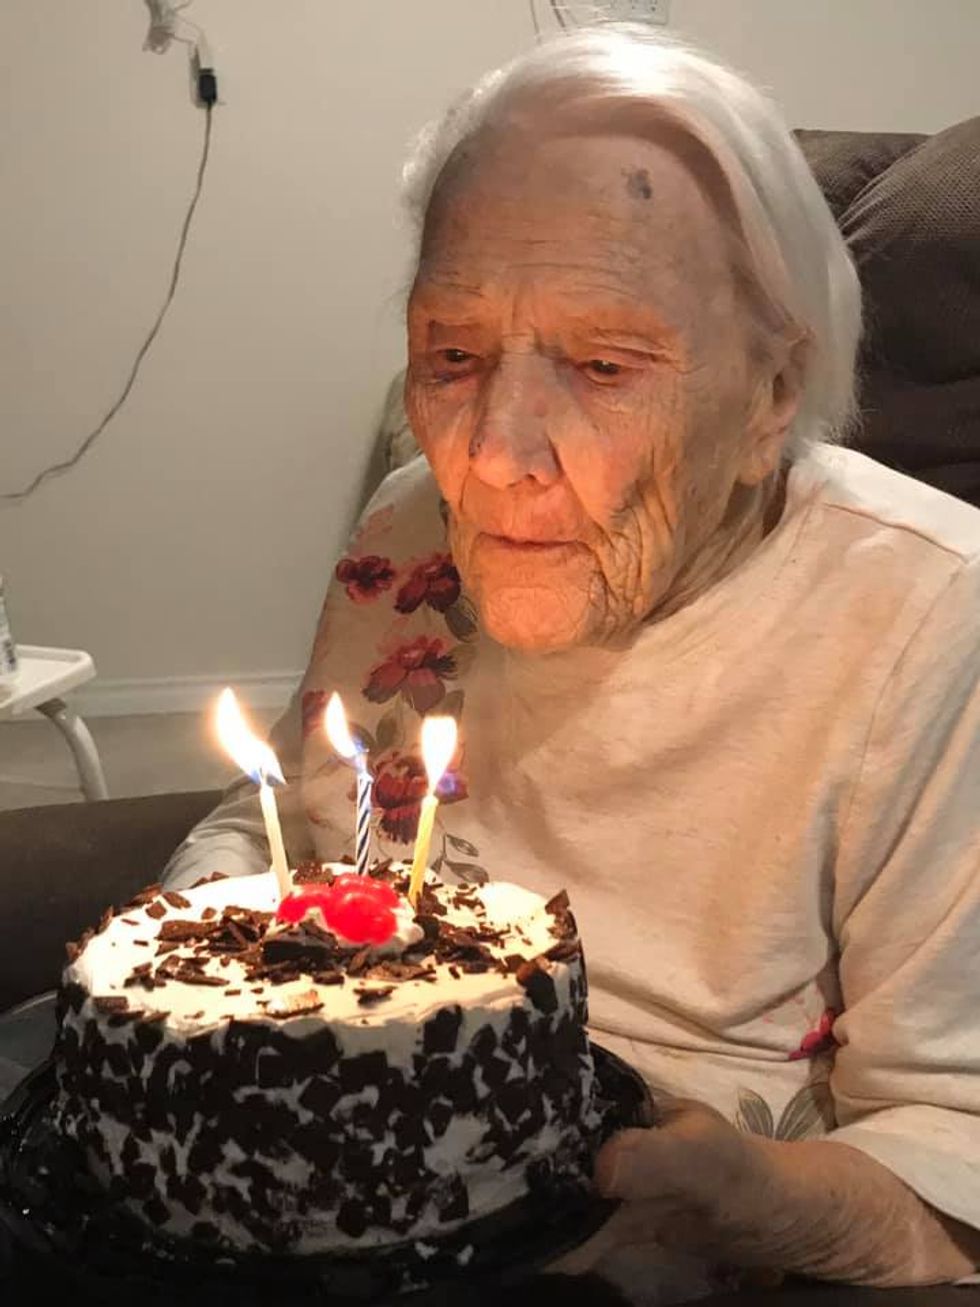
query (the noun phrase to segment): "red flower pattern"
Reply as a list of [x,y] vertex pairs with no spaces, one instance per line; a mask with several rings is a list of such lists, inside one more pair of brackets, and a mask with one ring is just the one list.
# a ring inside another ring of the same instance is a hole
[[368,700],[375,703],[385,703],[400,692],[418,713],[425,714],[438,704],[445,695],[444,680],[456,676],[456,661],[442,639],[419,636],[413,641],[400,645],[383,661],[370,669],[363,693]]
[[322,727],[324,715],[329,696],[325,690],[310,690],[303,693],[301,704],[303,737],[306,738]]
[[397,574],[389,559],[375,555],[366,555],[359,558],[345,557],[338,562],[335,572],[336,579],[344,585],[348,596],[355,603],[369,603],[393,585]]
[[[393,749],[380,757],[374,765],[373,806],[380,813],[379,822],[380,829],[396,842],[408,844],[415,840],[422,800],[427,790],[427,778],[423,762],[419,756]],[[451,767],[443,777],[436,792],[441,804],[457,802],[468,797],[466,781],[458,771]]]
[[789,1054],[788,1060],[793,1061],[812,1058],[824,1053],[828,1052],[837,1045],[833,1035],[833,1025],[837,1015],[833,1009],[827,1008],[822,1015],[817,1026],[803,1037],[799,1048]]
[[437,612],[444,613],[456,603],[460,595],[461,586],[459,574],[449,554],[437,553],[417,564],[407,580],[398,591],[394,605],[398,612],[405,614],[413,613],[424,603]]

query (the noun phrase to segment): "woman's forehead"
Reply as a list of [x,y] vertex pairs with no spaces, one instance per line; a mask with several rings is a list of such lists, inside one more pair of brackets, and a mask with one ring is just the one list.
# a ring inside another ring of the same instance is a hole
[[496,141],[436,196],[427,219],[413,298],[415,305],[438,303],[445,311],[478,312],[501,294],[535,285],[551,302],[560,301],[571,314],[607,311],[610,319],[668,298],[693,300],[730,283],[728,234],[692,172],[672,151],[648,141],[624,137],[560,137],[532,140],[522,136]]

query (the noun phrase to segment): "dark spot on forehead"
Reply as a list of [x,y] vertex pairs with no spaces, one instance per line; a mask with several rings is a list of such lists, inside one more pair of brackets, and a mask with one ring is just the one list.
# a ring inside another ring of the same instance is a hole
[[648,171],[643,169],[625,171],[627,193],[633,198],[649,200],[653,194]]

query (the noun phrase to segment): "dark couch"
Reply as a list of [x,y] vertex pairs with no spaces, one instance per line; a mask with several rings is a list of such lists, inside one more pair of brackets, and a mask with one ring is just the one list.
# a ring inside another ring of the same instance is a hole
[[801,131],[796,135],[856,259],[864,293],[866,322],[861,362],[861,425],[852,443],[875,458],[980,506],[980,120],[978,116],[934,135]]
[[[980,117],[931,136],[801,130],[799,141],[855,254],[866,293],[867,327],[862,364],[862,427],[853,442],[872,456],[980,505]],[[107,903],[123,901],[134,888],[157,878],[172,848],[216,800],[212,793],[79,804],[0,814],[0,1008],[56,983],[65,939],[76,937]],[[404,447],[404,427],[396,417],[383,437],[386,444]],[[375,463],[391,466],[387,448]]]

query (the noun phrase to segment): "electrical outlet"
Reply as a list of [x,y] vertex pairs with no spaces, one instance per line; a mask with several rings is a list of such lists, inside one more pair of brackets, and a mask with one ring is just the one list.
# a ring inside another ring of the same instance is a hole
[[669,23],[670,11],[670,0],[608,0],[604,6],[610,20],[641,22],[663,25]]

